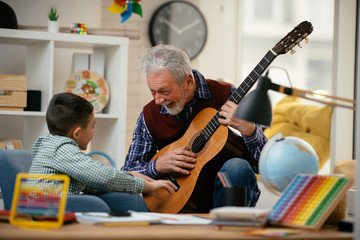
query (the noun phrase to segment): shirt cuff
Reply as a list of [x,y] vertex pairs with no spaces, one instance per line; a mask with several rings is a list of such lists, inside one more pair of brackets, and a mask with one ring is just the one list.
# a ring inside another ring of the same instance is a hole
[[149,174],[148,176],[154,179],[159,177],[160,175],[161,177],[161,173],[157,171],[155,165],[156,167],[156,164],[157,158],[153,160],[149,163],[149,169],[148,167]]
[[135,180],[134,192],[136,193],[143,193],[145,186],[145,181],[144,179],[139,177],[136,177],[134,178]]
[[248,137],[243,136],[244,141],[249,145],[250,145],[255,142],[258,142],[259,140],[260,129],[258,128],[260,128],[259,125],[256,125],[256,128],[254,134],[252,136]]

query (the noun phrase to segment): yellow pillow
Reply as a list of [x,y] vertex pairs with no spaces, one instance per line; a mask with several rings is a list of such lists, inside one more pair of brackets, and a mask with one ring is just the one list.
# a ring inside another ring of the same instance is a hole
[[281,132],[283,136],[293,136],[303,139],[313,146],[318,156],[320,170],[330,156],[330,124],[332,109],[332,107],[328,106],[309,105],[301,103],[298,97],[286,96],[275,105],[273,112],[273,118],[271,126],[264,131],[265,134],[268,139],[280,132]]

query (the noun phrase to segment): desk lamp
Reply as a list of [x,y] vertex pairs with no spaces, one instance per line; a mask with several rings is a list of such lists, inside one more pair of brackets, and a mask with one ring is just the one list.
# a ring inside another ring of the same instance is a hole
[[[260,77],[258,83],[257,88],[248,94],[239,104],[239,106],[235,114],[236,118],[242,119],[256,123],[265,126],[269,127],[271,123],[272,119],[272,108],[270,100],[268,94],[268,90],[271,90],[289,95],[298,97],[306,99],[328,105],[333,106],[337,106],[351,109],[355,110],[354,106],[355,102],[354,100],[332,96],[327,95],[311,91],[301,90],[300,89],[287,87],[273,83],[272,83],[270,78],[268,76],[268,71],[265,75]],[[319,96],[325,99],[333,99],[339,101],[343,101],[346,103],[341,103],[319,99],[314,96]]]

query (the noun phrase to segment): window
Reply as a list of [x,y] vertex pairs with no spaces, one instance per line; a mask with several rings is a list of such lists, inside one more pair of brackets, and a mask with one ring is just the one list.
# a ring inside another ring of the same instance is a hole
[[[285,70],[271,67],[278,67],[285,68],[288,73],[293,87],[306,90],[326,90],[330,95],[332,76],[332,44],[333,34],[334,0],[306,0],[302,1],[290,0],[244,0],[241,7],[243,12],[243,25],[242,40],[240,48],[242,65],[240,79],[245,79],[270,48],[273,48],[277,42],[301,22],[306,20],[312,23],[314,29],[309,38],[309,43],[306,45],[304,40],[300,44],[303,48],[296,47],[293,49],[297,52],[293,55],[288,54],[278,56],[270,66],[269,71],[269,76],[274,83],[280,84],[286,86],[290,86]],[[274,104],[285,95],[271,92],[269,94]]]

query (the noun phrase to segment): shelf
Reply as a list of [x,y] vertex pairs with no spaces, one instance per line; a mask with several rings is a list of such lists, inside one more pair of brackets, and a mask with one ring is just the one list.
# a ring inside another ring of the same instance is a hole
[[56,41],[55,46],[67,46],[82,45],[86,47],[101,47],[118,46],[120,45],[125,46],[129,45],[129,38],[107,36],[87,35],[79,35],[67,33],[52,33],[40,31],[9,29],[0,28],[0,34],[1,38],[0,40],[0,44],[12,44],[27,45],[35,43],[50,41]]
[[[0,115],[13,116],[27,116],[40,117],[44,117],[46,116],[46,112],[27,111],[0,111]],[[120,116],[121,115],[111,114],[98,113],[94,115],[96,119],[118,119]]]
[[[88,35],[109,36],[123,37],[128,38],[133,40],[137,40],[140,39],[141,34],[140,30],[128,29],[125,26],[125,29],[113,28],[87,28],[87,31]],[[18,29],[26,30],[41,31],[46,32],[48,31],[47,26],[36,26],[18,25]],[[72,30],[68,27],[60,27],[59,32],[64,33],[70,33],[71,31]]]
[[11,74],[22,74],[27,76],[27,89],[41,91],[41,112],[29,111],[0,111],[0,121],[2,125],[0,138],[15,139],[22,140],[24,149],[31,151],[33,144],[38,137],[48,133],[45,117],[49,102],[54,94],[64,91],[64,83],[72,71],[71,66],[73,54],[78,52],[103,54],[105,63],[104,70],[104,77],[109,85],[111,91],[109,104],[104,108],[104,113],[95,113],[96,123],[96,133],[94,138],[91,142],[91,149],[107,152],[115,162],[117,168],[121,167],[125,158],[126,134],[126,118],[128,51],[129,39],[124,37],[89,35],[79,35],[67,33],[51,33],[44,31],[9,29],[0,28],[0,74]]
[[44,112],[27,111],[26,111],[0,111],[0,115],[15,116],[40,116],[42,117],[46,115],[46,113]]

